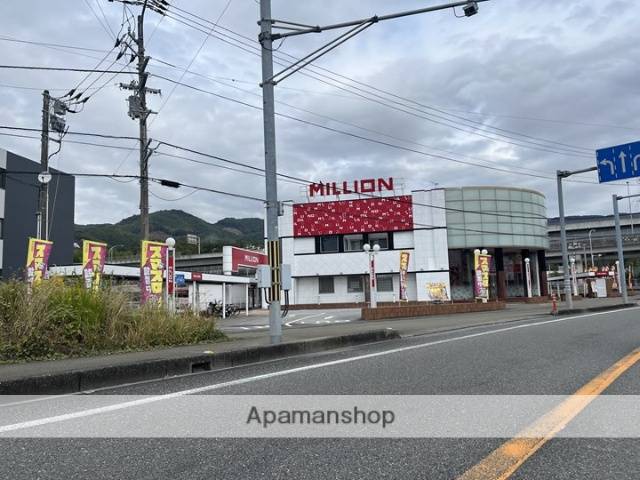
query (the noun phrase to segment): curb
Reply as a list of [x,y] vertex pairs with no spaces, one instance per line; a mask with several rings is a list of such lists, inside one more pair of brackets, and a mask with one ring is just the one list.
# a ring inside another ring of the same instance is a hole
[[397,331],[384,329],[333,337],[327,337],[303,341],[245,348],[226,352],[145,361],[115,366],[108,366],[82,370],[69,371],[64,373],[26,377],[0,382],[0,395],[36,395],[67,394],[124,384],[207,371],[211,371],[251,363],[357,345],[401,338]]
[[611,311],[635,307],[639,305],[636,303],[628,303],[626,304],[622,304],[606,306],[602,306],[585,308],[579,309],[579,308],[559,310],[557,315],[570,315],[574,314],[594,312]]

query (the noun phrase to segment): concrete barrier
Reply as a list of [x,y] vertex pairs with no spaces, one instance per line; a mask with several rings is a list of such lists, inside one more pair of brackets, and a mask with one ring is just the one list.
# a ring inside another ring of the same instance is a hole
[[72,393],[142,381],[158,379],[204,371],[209,371],[268,360],[356,345],[401,338],[397,331],[389,329],[379,329],[365,332],[271,345],[249,347],[225,352],[134,362],[117,366],[109,365],[47,375],[27,376],[4,381],[0,379],[0,395],[44,395]]

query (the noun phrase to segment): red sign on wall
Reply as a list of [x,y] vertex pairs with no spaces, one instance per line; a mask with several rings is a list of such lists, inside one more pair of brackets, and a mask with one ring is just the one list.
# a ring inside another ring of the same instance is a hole
[[268,258],[265,254],[251,250],[247,250],[235,247],[231,247],[231,261],[232,265],[231,272],[237,272],[240,267],[256,268],[260,265],[268,265]]
[[404,231],[413,229],[412,196],[400,196],[398,197],[390,197],[341,201],[300,204],[294,205],[293,215],[294,237],[392,231]]

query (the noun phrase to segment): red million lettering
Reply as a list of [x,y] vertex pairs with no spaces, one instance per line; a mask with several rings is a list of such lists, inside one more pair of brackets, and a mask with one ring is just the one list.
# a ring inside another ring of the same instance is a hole
[[388,191],[394,191],[394,180],[391,176],[390,178],[367,179],[351,181],[320,183],[314,183],[309,185],[308,193],[310,197],[319,196],[326,196],[363,193],[370,193]]

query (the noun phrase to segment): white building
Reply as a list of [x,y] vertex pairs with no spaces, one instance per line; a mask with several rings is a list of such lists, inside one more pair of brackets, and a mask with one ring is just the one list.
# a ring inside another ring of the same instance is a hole
[[[544,252],[547,246],[545,197],[537,192],[518,188],[496,187],[470,187],[447,189],[416,190],[406,194],[394,186],[392,178],[313,185],[309,186],[306,201],[288,205],[280,219],[279,230],[282,246],[282,262],[292,266],[293,288],[289,296],[292,304],[363,303],[369,301],[368,256],[363,250],[363,244],[380,245],[380,251],[375,257],[378,302],[398,301],[400,293],[400,257],[402,252],[409,252],[406,286],[408,300],[433,301],[444,291],[447,300],[473,299],[473,250],[485,249],[492,255],[491,272],[491,290],[493,298],[502,298],[546,295]],[[531,269],[532,279],[530,292],[525,281],[525,263],[527,258]]]

